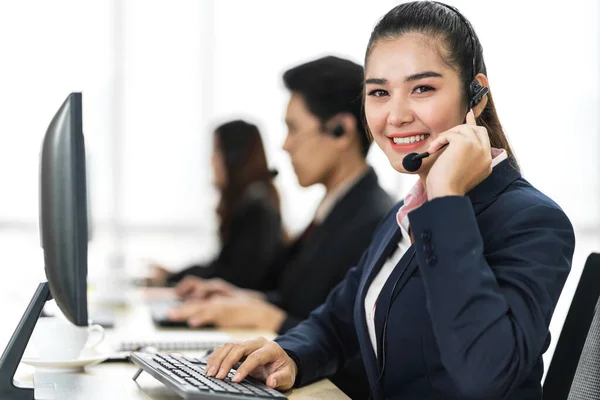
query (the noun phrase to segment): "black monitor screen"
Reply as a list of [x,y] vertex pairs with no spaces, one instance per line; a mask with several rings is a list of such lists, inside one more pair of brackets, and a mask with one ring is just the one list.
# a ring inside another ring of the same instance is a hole
[[46,132],[43,142],[40,164],[40,227],[41,243],[44,251],[45,271],[52,296],[63,313],[74,325],[83,326],[88,325],[87,298],[87,256],[88,236],[87,219],[85,147],[82,129],[82,93],[71,93],[55,114]]

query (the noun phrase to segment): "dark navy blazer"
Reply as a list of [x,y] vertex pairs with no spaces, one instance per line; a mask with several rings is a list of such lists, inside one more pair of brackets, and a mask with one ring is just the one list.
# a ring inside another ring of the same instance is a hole
[[[332,374],[357,352],[361,353],[375,399],[505,399],[516,400],[541,399],[542,357],[550,342],[549,323],[571,266],[575,240],[571,223],[559,206],[524,180],[512,165],[514,159],[510,158],[494,167],[491,175],[465,196],[450,196],[430,201],[408,214],[414,242],[395,268],[378,298],[375,323],[379,358],[375,356],[366,326],[364,300],[370,284],[382,266],[396,248],[401,235],[396,220],[397,205],[391,210],[374,235],[372,242],[359,263],[332,292],[325,303],[314,311],[307,320],[276,340],[297,362],[299,369],[296,385],[302,385]],[[388,321],[384,338],[383,333],[386,317]]]

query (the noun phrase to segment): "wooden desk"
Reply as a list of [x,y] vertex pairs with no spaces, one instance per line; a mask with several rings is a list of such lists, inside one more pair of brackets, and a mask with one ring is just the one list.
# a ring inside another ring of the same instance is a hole
[[[135,383],[132,378],[137,370],[136,366],[130,363],[122,362],[110,362],[88,367],[84,373],[35,373],[36,399],[85,399],[136,400],[140,399],[169,400],[181,399],[180,397],[144,372]],[[116,310],[117,316],[115,328],[107,331],[107,335],[109,339],[121,334],[144,333],[150,335],[158,330],[151,320],[141,292],[136,291],[129,294],[127,305]],[[291,399],[347,399],[349,398],[328,380],[323,380],[300,389],[293,389],[285,394]],[[225,330],[234,340],[245,340],[261,336],[272,338],[275,334],[268,332],[259,332],[251,330]],[[21,364],[15,377],[18,382],[31,385],[34,377],[34,368]],[[73,389],[68,391],[63,388],[68,387]],[[57,391],[56,387],[62,388]]]

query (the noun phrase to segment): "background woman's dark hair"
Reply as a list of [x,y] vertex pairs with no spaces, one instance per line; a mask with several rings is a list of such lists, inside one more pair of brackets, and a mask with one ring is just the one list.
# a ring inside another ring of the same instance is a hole
[[[472,32],[475,48],[473,52],[472,44],[468,27],[455,11],[444,5],[431,1],[417,1],[398,5],[387,13],[378,23],[375,27],[368,43],[365,59],[365,67],[371,51],[378,40],[393,39],[409,33],[417,33],[425,35],[436,41],[440,41],[439,54],[446,64],[455,70],[459,75],[463,85],[463,97],[465,109],[468,105],[469,99],[469,86],[477,73],[481,73],[487,76],[482,47],[475,32]],[[491,93],[489,93],[487,103],[484,109],[477,119],[477,124],[485,127],[488,131],[492,147],[505,149],[509,156],[515,157],[500,123]],[[475,58],[475,71],[473,71],[473,58]]]
[[221,194],[217,209],[217,214],[219,218],[219,233],[221,242],[228,236],[233,214],[239,202],[244,200],[249,185],[258,182],[263,182],[262,187],[267,188],[267,195],[274,208],[279,212],[280,208],[280,200],[278,192],[272,181],[277,172],[269,169],[260,133],[256,126],[241,120],[235,120],[223,124],[217,127],[214,133],[215,147],[221,154],[224,164],[227,181],[224,188],[221,188]]

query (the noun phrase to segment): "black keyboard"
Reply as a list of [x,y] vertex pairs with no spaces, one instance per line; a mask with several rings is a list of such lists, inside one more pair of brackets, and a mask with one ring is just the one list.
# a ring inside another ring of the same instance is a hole
[[[264,399],[287,399],[283,394],[250,377],[239,383],[231,382],[235,370],[231,370],[228,376],[223,380],[205,376],[205,361],[197,358],[174,354],[156,354],[135,352],[131,354],[131,360],[142,369],[174,391],[185,399],[245,399],[249,400]],[[139,371],[133,379],[138,379]]]

